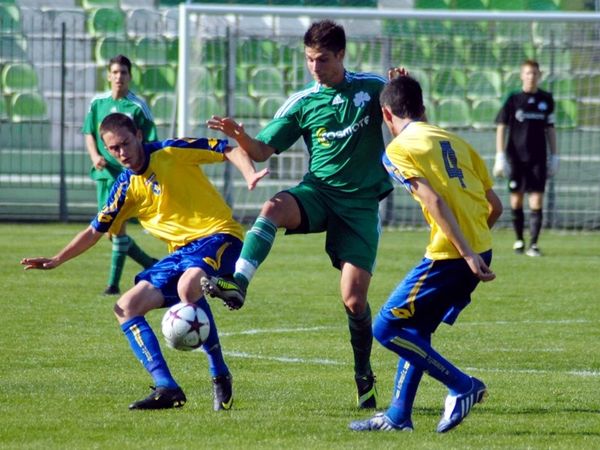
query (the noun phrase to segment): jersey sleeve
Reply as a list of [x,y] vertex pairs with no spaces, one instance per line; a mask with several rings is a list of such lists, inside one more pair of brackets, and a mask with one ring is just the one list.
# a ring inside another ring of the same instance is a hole
[[382,157],[382,161],[385,168],[393,179],[404,186],[410,193],[411,187],[409,180],[412,178],[419,178],[424,176],[422,172],[418,168],[408,153],[403,151],[397,140],[393,140],[388,146]]
[[95,111],[94,104],[91,102],[87,113],[85,117],[82,129],[82,134],[94,134],[95,130],[95,122],[96,124],[95,115]]
[[492,189],[493,185],[493,181],[489,173],[487,166],[484,161],[476,150],[469,146],[469,153],[470,151],[474,171],[481,181],[485,191]]
[[497,115],[495,121],[496,124],[508,124],[509,122],[509,103],[511,99],[510,95],[509,97],[504,103]]
[[126,220],[134,216],[134,202],[128,197],[128,193],[130,182],[131,172],[124,170],[118,177],[112,187],[107,201],[103,207],[92,220],[91,225],[96,231],[104,233],[109,232],[117,232]]
[[302,135],[302,130],[294,108],[292,111],[280,116],[278,115],[261,130],[256,139],[274,148],[278,154],[290,148]]
[[198,165],[198,164],[222,162],[226,159],[224,153],[228,146],[228,141],[223,139],[203,138],[183,138],[179,139],[173,139],[155,143],[151,148],[155,150],[162,149],[172,154],[175,159],[181,163]]
[[136,114],[135,122],[138,127],[142,132],[144,138],[144,142],[152,142],[158,140],[157,132],[155,124],[147,106],[144,108],[148,111],[147,115],[141,107]]

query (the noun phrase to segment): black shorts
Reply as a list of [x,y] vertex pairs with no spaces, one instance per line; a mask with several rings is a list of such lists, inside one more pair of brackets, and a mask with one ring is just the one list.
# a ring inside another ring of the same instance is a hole
[[544,192],[547,178],[547,166],[546,161],[534,161],[524,162],[512,160],[509,161],[510,169],[510,175],[508,185],[509,190],[511,193],[522,192]]

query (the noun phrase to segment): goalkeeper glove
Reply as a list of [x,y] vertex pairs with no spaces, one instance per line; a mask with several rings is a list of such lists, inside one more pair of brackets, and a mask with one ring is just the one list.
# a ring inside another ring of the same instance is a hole
[[559,166],[559,158],[558,154],[552,154],[549,159],[547,168],[548,174],[551,177],[557,174]]
[[493,169],[493,173],[494,177],[502,178],[508,176],[508,166],[505,154],[502,152],[497,152],[496,155],[494,164]]

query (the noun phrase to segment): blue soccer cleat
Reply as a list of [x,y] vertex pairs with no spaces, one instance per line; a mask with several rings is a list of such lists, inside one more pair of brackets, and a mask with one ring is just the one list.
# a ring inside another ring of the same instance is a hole
[[487,389],[484,383],[475,377],[471,377],[472,385],[471,389],[464,394],[454,396],[448,395],[445,402],[445,409],[442,418],[438,424],[437,432],[443,433],[451,430],[461,423],[469,413],[471,409],[475,404],[483,402],[487,394]]
[[349,424],[349,428],[354,431],[413,431],[413,426],[410,419],[407,420],[398,425],[394,423],[383,413],[378,413],[371,418],[366,420],[353,421]]

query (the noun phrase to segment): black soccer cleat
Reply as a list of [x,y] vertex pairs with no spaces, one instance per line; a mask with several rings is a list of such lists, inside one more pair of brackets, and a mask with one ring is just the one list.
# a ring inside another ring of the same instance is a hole
[[107,288],[103,291],[103,295],[107,296],[112,295],[118,295],[120,294],[120,290],[118,286],[112,285],[110,285],[106,287]]
[[201,277],[201,286],[205,295],[209,295],[211,297],[216,297],[221,299],[229,309],[234,310],[240,309],[244,304],[246,292],[234,280],[232,276],[225,276],[221,277]]
[[358,408],[363,409],[373,409],[377,407],[377,401],[376,378],[372,372],[370,375],[358,377],[355,378],[357,389],[357,404]]
[[150,410],[155,409],[165,409],[182,407],[186,402],[186,396],[180,387],[174,388],[156,387],[150,386],[153,391],[148,397],[135,402],[129,405],[129,410],[140,409]]
[[216,411],[231,409],[233,402],[233,398],[232,377],[230,373],[225,375],[220,375],[213,378],[213,409]]

